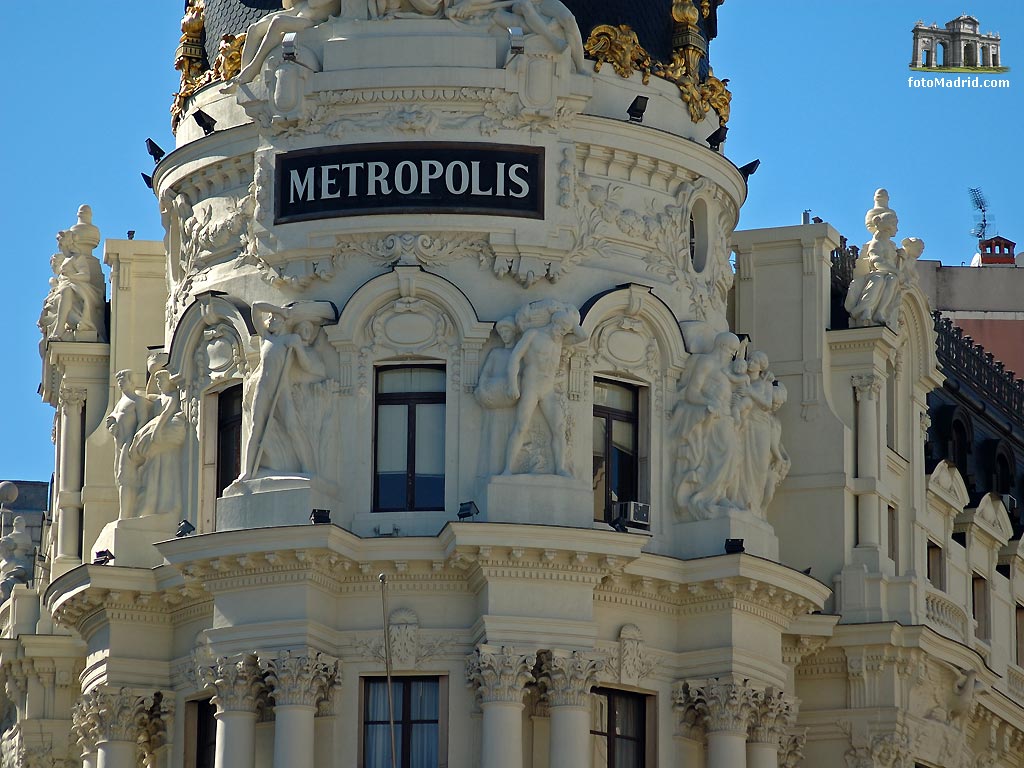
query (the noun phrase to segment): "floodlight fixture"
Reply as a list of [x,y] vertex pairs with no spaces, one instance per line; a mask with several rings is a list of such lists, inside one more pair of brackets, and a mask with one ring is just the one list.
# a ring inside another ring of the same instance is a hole
[[724,548],[726,554],[736,554],[745,552],[744,544],[744,540],[740,538],[731,538],[725,540],[725,544]]
[[743,177],[744,181],[748,181],[750,177],[756,172],[760,164],[760,159],[755,159],[755,160],[738,168],[738,170]]
[[179,538],[187,536],[191,534],[196,530],[195,526],[185,519],[180,521],[174,537]]
[[154,141],[150,138],[147,138],[145,142],[146,150],[154,160],[154,164],[158,164],[167,153]]
[[720,146],[726,139],[728,130],[728,126],[722,125],[717,130],[707,137],[706,141],[711,149],[716,152],[720,151]]
[[197,109],[192,115],[195,121],[203,131],[205,136],[208,136],[216,130],[216,120],[200,109]]
[[108,549],[95,551],[95,556],[93,561],[93,565],[100,565],[104,566],[109,564],[115,557],[113,553]]
[[608,523],[613,530],[620,533],[628,533],[629,531],[626,525],[626,520],[625,515],[620,515]]
[[630,122],[638,123],[642,123],[645,112],[648,105],[649,97],[637,95],[634,99],[627,110]]
[[458,520],[465,520],[474,518],[480,514],[480,511],[474,501],[470,500],[470,501],[460,503],[460,506],[457,514]]
[[331,524],[331,510],[327,509],[312,509],[310,516],[310,523],[316,525],[327,524]]
[[151,190],[153,189],[153,177],[143,172],[140,174],[142,179],[148,188]]
[[127,239],[130,240],[134,240],[136,232],[135,230],[128,230],[127,233]]
[[521,27],[508,27],[509,41],[509,47],[510,59],[525,53],[525,33]]

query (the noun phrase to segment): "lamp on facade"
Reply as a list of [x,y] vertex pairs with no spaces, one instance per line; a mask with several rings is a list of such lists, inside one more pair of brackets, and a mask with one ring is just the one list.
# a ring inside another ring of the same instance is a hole
[[717,153],[720,149],[721,145],[726,139],[728,127],[723,125],[705,139],[711,149]]
[[752,176],[757,170],[760,164],[760,160],[757,159],[738,168],[738,170],[743,177],[745,181],[748,181],[750,176]]
[[116,558],[113,553],[108,549],[103,549],[105,550],[96,551],[92,565],[107,565]]
[[146,150],[154,160],[154,164],[158,164],[167,153],[154,141],[150,138],[147,138],[145,142]]
[[465,520],[474,518],[480,514],[480,510],[473,500],[461,503],[457,514],[458,520]]
[[208,136],[216,130],[216,120],[200,109],[198,109],[192,114],[195,121],[203,131],[204,135]]
[[725,554],[736,554],[745,552],[744,543],[744,539],[725,539]]
[[178,538],[187,536],[193,533],[197,528],[187,520],[184,519],[180,521],[174,537]]
[[519,27],[508,28],[510,49],[509,49],[510,59],[525,53],[525,35],[523,29]]
[[642,123],[645,112],[648,104],[649,98],[644,96],[636,96],[627,110],[630,122],[638,123]]
[[153,188],[153,177],[145,173],[141,173],[142,179],[148,188],[152,190]]
[[331,511],[327,509],[313,509],[310,516],[310,523],[315,525],[326,524],[331,524]]

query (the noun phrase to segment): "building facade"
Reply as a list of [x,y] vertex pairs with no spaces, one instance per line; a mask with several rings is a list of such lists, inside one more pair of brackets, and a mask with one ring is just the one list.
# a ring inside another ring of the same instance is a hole
[[[914,265],[925,244],[912,237],[896,248],[897,217],[880,189],[865,220],[871,239],[845,281],[840,311],[830,300],[839,235],[826,223],[735,233],[747,177],[722,152],[731,96],[710,67],[709,43],[717,33],[717,2],[595,3],[390,0],[264,4],[211,0],[187,4],[177,58],[183,85],[172,109],[177,146],[158,162],[151,181],[167,233],[164,242],[102,239],[87,205],[61,234],[42,317],[43,398],[56,409],[53,515],[40,556],[0,608],[4,766],[281,768],[411,766],[776,768],[780,766],[1017,766],[1024,725],[1024,676],[1013,654],[1020,558],[1002,498],[972,499],[955,464],[925,457],[930,393],[942,384],[932,320]],[[2,568],[28,567],[12,544]],[[110,271],[110,311],[97,249]]]

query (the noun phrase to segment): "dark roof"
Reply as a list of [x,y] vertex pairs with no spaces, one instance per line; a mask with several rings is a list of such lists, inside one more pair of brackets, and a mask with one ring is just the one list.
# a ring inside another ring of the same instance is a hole
[[[672,0],[564,0],[565,4],[575,15],[584,39],[588,37],[591,30],[601,24],[627,24],[633,28],[643,45],[656,60],[667,61],[671,56],[672,19],[671,14]],[[220,39],[225,34],[235,34],[245,31],[247,26],[267,13],[282,8],[281,0],[205,0],[205,50],[210,64],[215,59]],[[717,2],[712,0],[710,17],[700,20],[705,36],[709,41],[717,36]]]
[[18,490],[18,498],[12,503],[7,505],[9,509],[20,511],[30,511],[41,512],[49,509],[49,483],[42,481],[33,481],[15,480],[14,483]]

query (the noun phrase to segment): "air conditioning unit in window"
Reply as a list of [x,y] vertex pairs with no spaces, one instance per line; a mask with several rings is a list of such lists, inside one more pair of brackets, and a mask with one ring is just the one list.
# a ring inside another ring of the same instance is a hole
[[1008,514],[1012,514],[1015,513],[1018,507],[1018,501],[1015,496],[1008,494],[1002,494],[1001,496],[1003,504]]
[[612,505],[614,520],[627,527],[649,529],[651,510],[650,504],[633,501],[619,502]]

